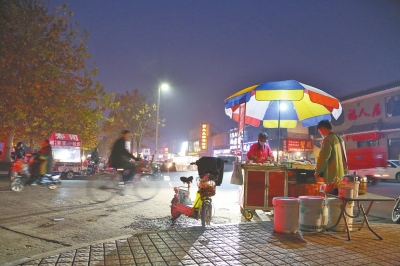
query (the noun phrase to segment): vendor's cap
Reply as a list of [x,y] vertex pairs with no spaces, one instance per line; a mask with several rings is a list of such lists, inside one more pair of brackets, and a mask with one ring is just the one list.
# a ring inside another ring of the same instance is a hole
[[17,145],[17,147],[21,146],[23,143],[22,142],[18,142]]

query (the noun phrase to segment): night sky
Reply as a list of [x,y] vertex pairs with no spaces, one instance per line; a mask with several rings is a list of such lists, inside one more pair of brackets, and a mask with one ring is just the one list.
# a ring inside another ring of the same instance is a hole
[[204,1],[174,0],[166,1],[146,0],[140,1],[59,0],[50,2],[50,8],[67,3],[81,29],[86,29],[90,36],[88,44],[92,58],[99,70],[97,78],[105,87],[106,91],[118,93],[127,90],[138,89],[144,92],[149,88],[155,92],[162,82],[170,83],[171,89],[161,94],[160,115],[166,119],[167,126],[161,129],[161,143],[172,140],[187,140],[189,131],[203,122],[211,123],[213,132],[220,133],[237,125],[224,113],[224,99],[245,87],[269,81],[294,79],[323,90],[337,97],[394,81],[400,80],[400,1],[367,0],[363,1],[340,0],[328,1],[322,0],[268,1],[210,0]]

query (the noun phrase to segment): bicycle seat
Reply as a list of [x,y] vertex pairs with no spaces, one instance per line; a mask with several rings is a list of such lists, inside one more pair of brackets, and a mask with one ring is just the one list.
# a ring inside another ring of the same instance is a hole
[[180,177],[180,180],[184,183],[188,183],[186,184],[192,183],[193,179],[193,176],[189,176],[191,177]]

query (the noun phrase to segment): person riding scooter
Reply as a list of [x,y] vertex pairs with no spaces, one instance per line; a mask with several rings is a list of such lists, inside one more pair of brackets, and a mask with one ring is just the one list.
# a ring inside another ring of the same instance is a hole
[[39,184],[41,183],[41,179],[42,175],[47,174],[52,174],[53,163],[52,148],[49,142],[49,140],[43,140],[41,144],[42,147],[33,160],[30,171],[31,175],[30,180],[26,183],[33,185],[35,185],[35,181]]

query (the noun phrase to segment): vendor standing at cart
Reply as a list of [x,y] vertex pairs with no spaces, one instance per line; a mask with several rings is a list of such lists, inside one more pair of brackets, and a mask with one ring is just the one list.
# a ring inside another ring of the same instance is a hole
[[348,168],[346,154],[345,143],[341,137],[333,133],[331,123],[327,120],[323,120],[318,123],[317,128],[318,131],[324,138],[322,142],[322,145],[316,165],[315,174],[314,173],[315,178],[324,177],[326,183],[333,182],[335,177],[341,179],[344,175],[348,173]]
[[248,161],[252,161],[258,163],[263,163],[269,159],[272,163],[274,160],[273,154],[271,149],[267,143],[268,135],[264,132],[260,132],[258,135],[258,142],[251,145],[251,146],[247,154],[247,157]]

